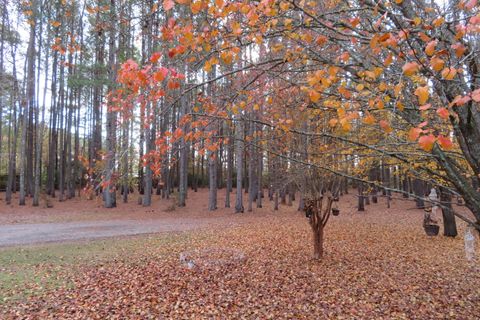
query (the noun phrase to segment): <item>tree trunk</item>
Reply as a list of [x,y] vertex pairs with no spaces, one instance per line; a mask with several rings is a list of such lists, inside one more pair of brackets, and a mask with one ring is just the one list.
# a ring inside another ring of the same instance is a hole
[[[179,146],[180,150],[179,151],[179,188],[178,207],[184,207],[186,204],[187,184],[188,180],[187,173],[188,168],[187,165],[187,145],[184,137],[180,138]],[[180,112],[179,117],[182,118],[186,111],[186,105],[185,96],[180,99],[181,106],[180,107]],[[182,129],[186,135],[186,129],[185,124]]]
[[241,119],[238,120],[241,120],[237,122],[235,130],[236,130],[235,136],[237,145],[236,156],[237,179],[236,184],[236,197],[235,212],[240,213],[244,212],[243,201],[242,187],[243,175],[243,154],[244,150],[243,135],[243,127]]
[[[253,152],[254,154],[254,147],[252,143],[250,142],[249,144],[248,153],[249,157],[247,158],[249,159],[248,164],[248,201],[247,210],[248,212],[252,212],[253,208],[253,204],[254,198],[256,194],[254,191],[254,172],[255,158]],[[249,123],[248,134],[249,138],[250,136],[251,141],[253,141],[254,129],[254,124],[251,120]]]
[[363,184],[362,182],[358,182],[358,211],[365,211],[363,191]]
[[324,228],[322,224],[318,224],[320,225],[316,227],[318,228],[313,229],[313,237],[314,255],[314,259],[319,260],[322,258],[324,253],[323,244]]
[[423,181],[415,178],[413,181],[413,193],[414,193],[416,197],[415,199],[416,207],[420,209],[423,208],[424,208],[424,201],[423,199],[425,196],[424,184]]
[[[107,136],[106,143],[107,154],[106,159],[106,186],[104,190],[105,206],[107,208],[111,208],[116,207],[116,180],[114,174],[116,158],[116,112],[110,109],[107,114],[107,128],[106,132]],[[116,55],[116,47],[115,43],[116,37],[116,29],[113,24],[116,19],[116,5],[115,0],[110,0],[110,28],[108,61],[109,65],[109,85],[108,87],[109,91],[113,91],[113,86],[116,76],[116,63],[115,59]]]
[[232,134],[232,130],[230,125],[228,122],[226,125],[226,133],[229,139],[227,149],[228,154],[227,157],[227,170],[226,191],[225,206],[226,208],[230,208],[231,204],[230,203],[230,195],[232,191],[233,187],[232,179],[233,173],[234,148],[234,138]]
[[452,195],[445,187],[440,187],[440,199],[441,203],[444,207],[443,206],[442,211],[444,230],[444,236],[452,237],[456,237],[458,235],[455,217],[453,213],[452,206]]
[[256,207],[258,208],[262,208],[263,185],[262,179],[263,171],[263,154],[260,148],[257,152],[258,158],[257,157],[258,162],[257,173],[257,192]]

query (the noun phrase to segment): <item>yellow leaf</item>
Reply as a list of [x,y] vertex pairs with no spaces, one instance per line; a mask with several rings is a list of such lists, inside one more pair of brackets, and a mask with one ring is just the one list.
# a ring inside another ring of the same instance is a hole
[[420,105],[424,105],[428,100],[429,96],[429,90],[428,86],[422,86],[424,87],[419,87],[415,90],[414,94],[418,97],[418,100]]
[[233,54],[229,51],[223,51],[221,54],[221,58],[225,64],[231,64],[233,59]]
[[204,71],[208,73],[211,72],[212,68],[212,63],[211,65],[210,61],[206,61],[203,70],[204,68]]
[[376,77],[380,77],[378,76],[382,75],[383,71],[383,68],[379,67],[375,67],[373,71]]
[[381,92],[382,90],[382,92],[387,90],[388,88],[387,84],[385,82],[381,82],[378,88]]
[[444,23],[445,19],[442,17],[438,17],[440,18],[436,18],[432,23],[434,27],[438,27],[440,26]]
[[402,102],[401,101],[397,101],[396,106],[400,111],[403,111],[404,110],[404,106]]
[[365,71],[365,73],[366,77],[367,77],[374,80],[375,78],[376,80],[376,76],[374,72],[372,71]]

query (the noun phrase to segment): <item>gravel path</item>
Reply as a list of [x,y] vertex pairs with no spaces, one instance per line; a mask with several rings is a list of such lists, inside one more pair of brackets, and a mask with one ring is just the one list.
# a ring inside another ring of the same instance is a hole
[[218,218],[195,218],[166,218],[151,220],[116,220],[84,222],[51,223],[0,225],[0,246],[6,246],[23,245],[48,242],[67,241],[131,235],[162,232],[183,231],[207,227],[207,226],[220,223],[225,224],[231,224],[226,219]]

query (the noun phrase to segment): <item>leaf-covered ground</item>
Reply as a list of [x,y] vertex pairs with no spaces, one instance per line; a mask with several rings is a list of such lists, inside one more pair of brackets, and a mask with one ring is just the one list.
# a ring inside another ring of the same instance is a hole
[[[1,306],[4,319],[88,319],[179,319],[183,318],[312,319],[477,319],[480,312],[480,278],[479,267],[466,263],[462,238],[426,237],[421,226],[422,211],[406,209],[413,205],[400,202],[388,211],[383,203],[369,206],[366,213],[358,213],[346,202],[339,217],[332,217],[326,232],[326,257],[320,262],[311,260],[311,236],[307,220],[293,208],[283,207],[282,212],[263,214],[258,218],[255,213],[245,214],[249,222],[235,227],[224,228],[217,226],[207,230],[120,240],[113,245],[112,254],[102,259],[80,260],[76,269],[66,266],[55,269],[59,278],[69,277],[67,282],[24,299],[11,301]],[[209,267],[202,265],[190,269],[180,262],[181,252],[211,252],[226,249],[244,253],[245,259],[219,263]],[[48,259],[40,265],[48,265]]]

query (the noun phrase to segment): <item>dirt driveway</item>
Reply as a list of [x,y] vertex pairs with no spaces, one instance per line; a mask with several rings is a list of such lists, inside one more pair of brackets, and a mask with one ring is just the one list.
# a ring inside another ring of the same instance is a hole
[[23,245],[48,242],[66,241],[133,235],[150,233],[183,231],[197,229],[220,224],[227,226],[234,225],[238,223],[229,219],[215,217],[209,218],[178,218],[167,218],[144,220],[115,220],[99,221],[55,223],[25,224],[0,225],[0,246],[8,246]]

